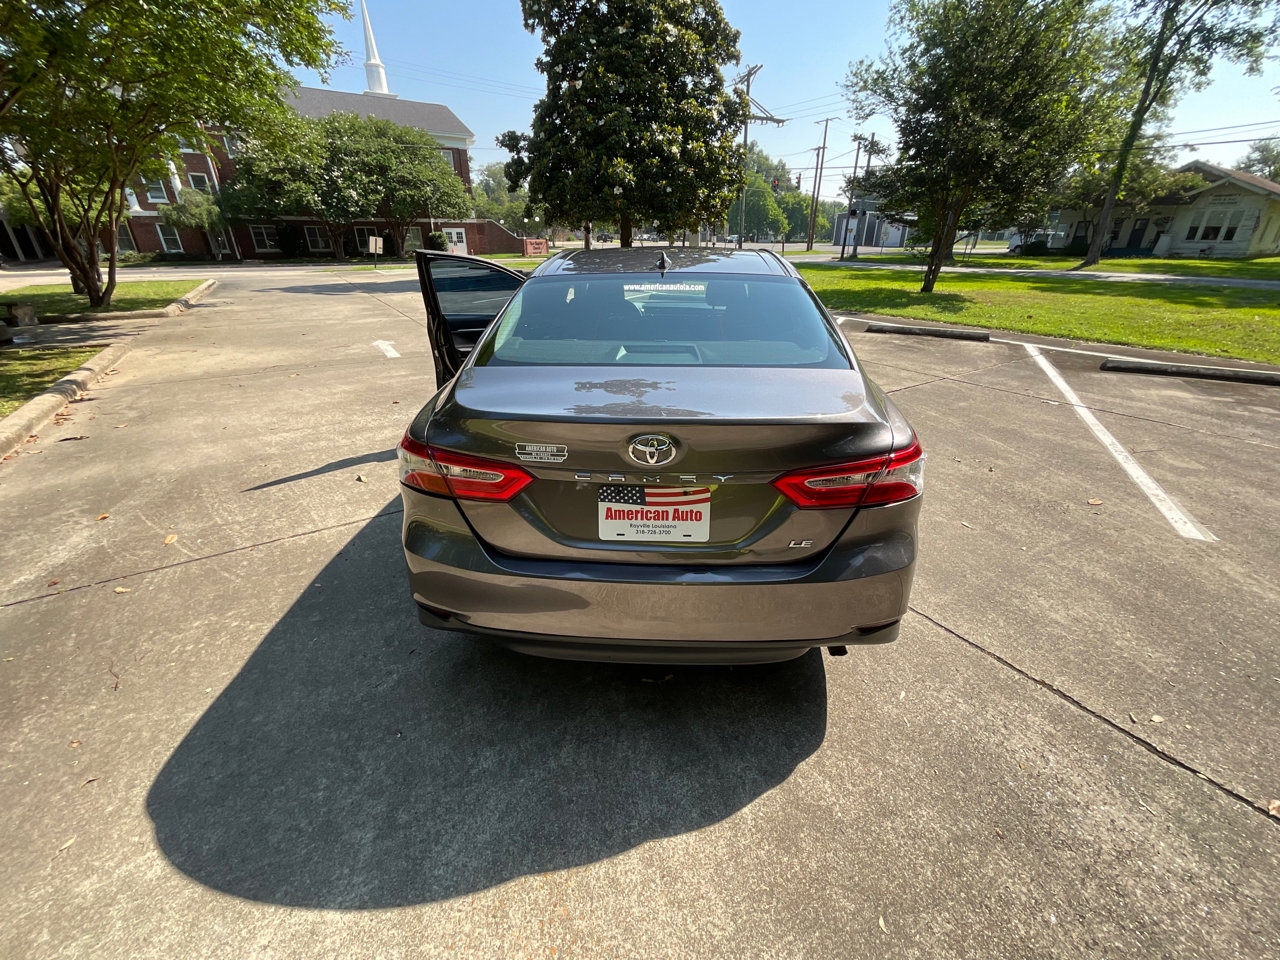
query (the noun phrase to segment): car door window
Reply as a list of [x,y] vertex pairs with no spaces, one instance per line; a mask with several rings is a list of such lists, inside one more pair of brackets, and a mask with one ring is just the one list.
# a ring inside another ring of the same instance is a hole
[[440,259],[429,262],[431,278],[443,316],[450,322],[463,319],[491,321],[521,285],[524,280],[504,272],[498,272],[488,265]]

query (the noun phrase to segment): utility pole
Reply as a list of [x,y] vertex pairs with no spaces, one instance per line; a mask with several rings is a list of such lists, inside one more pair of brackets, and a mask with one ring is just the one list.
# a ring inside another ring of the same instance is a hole
[[827,118],[815,123],[822,123],[824,128],[822,144],[818,149],[817,167],[812,198],[806,250],[812,252],[816,227],[816,219],[820,185],[822,178],[822,171],[827,139],[828,127],[831,121],[840,118]]
[[750,93],[752,80],[764,65],[752,65],[747,67],[745,73],[738,78],[738,82],[744,84],[749,106],[749,113],[744,121],[743,134],[744,160],[744,181],[741,193],[740,206],[740,218],[737,248],[742,249],[745,230],[745,211],[747,194],[746,173],[745,165],[749,142],[748,130],[750,121],[772,122],[780,126],[788,121],[776,117],[751,97]]

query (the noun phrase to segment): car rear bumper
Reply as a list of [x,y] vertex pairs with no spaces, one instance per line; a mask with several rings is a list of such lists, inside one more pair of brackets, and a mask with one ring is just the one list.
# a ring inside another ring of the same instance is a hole
[[597,563],[512,557],[489,550],[476,538],[453,501],[402,487],[405,510],[403,538],[411,589],[424,624],[488,635],[525,652],[579,659],[714,662],[757,662],[788,659],[811,647],[884,642],[894,639],[907,607],[916,553],[916,522],[921,498],[892,506],[862,509],[828,552],[799,564],[758,566],[675,566]]

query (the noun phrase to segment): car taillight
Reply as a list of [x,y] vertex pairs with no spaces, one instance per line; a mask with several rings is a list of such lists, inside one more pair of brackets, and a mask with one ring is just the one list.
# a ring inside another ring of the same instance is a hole
[[921,493],[923,486],[924,453],[917,439],[910,446],[875,458],[818,468],[808,468],[787,473],[772,481],[773,485],[796,506],[805,509],[835,508],[890,504],[907,500]]
[[399,447],[400,478],[402,483],[424,492],[464,499],[506,502],[512,499],[535,478],[522,469],[505,463],[473,457],[439,449],[413,439],[406,434]]

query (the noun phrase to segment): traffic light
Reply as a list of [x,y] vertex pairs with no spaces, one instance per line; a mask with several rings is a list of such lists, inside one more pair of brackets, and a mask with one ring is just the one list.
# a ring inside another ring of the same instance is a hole
[[801,174],[797,172],[796,179],[796,187],[798,191],[801,187]]
[[779,193],[780,182],[778,178],[774,178],[772,181],[772,190],[775,195]]

